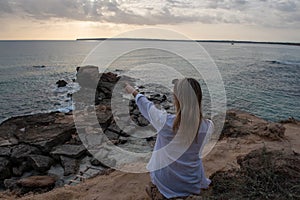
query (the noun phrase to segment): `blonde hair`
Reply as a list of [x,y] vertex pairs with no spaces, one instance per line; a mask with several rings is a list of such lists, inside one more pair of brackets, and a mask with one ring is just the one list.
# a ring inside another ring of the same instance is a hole
[[174,88],[174,102],[176,110],[176,116],[173,125],[173,130],[176,134],[180,134],[181,140],[186,144],[191,144],[196,136],[199,130],[203,116],[202,115],[202,91],[200,85],[198,81],[192,78],[186,78],[179,80],[175,83]]

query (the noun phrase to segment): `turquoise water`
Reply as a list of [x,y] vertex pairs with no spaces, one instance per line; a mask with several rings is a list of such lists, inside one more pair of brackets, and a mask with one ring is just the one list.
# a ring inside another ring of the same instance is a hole
[[[71,100],[68,94],[78,90],[78,85],[71,80],[75,78],[76,71],[76,67],[81,64],[86,56],[99,42],[93,41],[10,41],[5,42],[1,41],[0,47],[0,122],[9,117],[14,116],[60,109],[70,107]],[[234,45],[222,43],[201,43],[218,66],[224,82],[227,96],[227,104],[228,108],[236,108],[250,112],[268,120],[275,121],[288,118],[290,116],[300,119],[300,47],[294,46],[253,44],[236,44]],[[131,63],[137,59],[136,54],[115,67],[119,69],[124,69]],[[60,79],[64,79],[70,83],[66,88],[57,88],[55,82]],[[153,59],[169,59],[170,65],[177,62],[176,58],[156,57]],[[142,60],[146,56],[149,60],[149,55],[145,55],[141,52],[138,59]],[[46,66],[43,68],[33,67],[33,66]]]

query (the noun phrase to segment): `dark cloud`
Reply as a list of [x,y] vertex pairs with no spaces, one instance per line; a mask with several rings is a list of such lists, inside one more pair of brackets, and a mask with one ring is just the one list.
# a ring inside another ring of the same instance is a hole
[[220,23],[230,23],[235,24],[239,23],[265,25],[265,24],[276,25],[281,25],[283,20],[287,21],[291,20],[294,25],[300,23],[295,21],[299,18],[299,0],[221,0],[203,0],[199,1],[189,0],[127,0],[109,0],[18,0],[0,0],[0,15],[11,13],[13,15],[30,18],[31,19],[46,20],[52,18],[58,18],[83,21],[91,21],[108,22],[122,24],[155,25],[158,24],[174,24],[196,22],[215,24]]
[[0,14],[9,13],[13,12],[12,11],[9,1],[5,0],[0,0]]
[[289,12],[294,12],[298,10],[298,9],[297,5],[295,1],[288,0],[286,1],[280,1],[276,4],[272,4],[274,8],[280,10],[280,11]]

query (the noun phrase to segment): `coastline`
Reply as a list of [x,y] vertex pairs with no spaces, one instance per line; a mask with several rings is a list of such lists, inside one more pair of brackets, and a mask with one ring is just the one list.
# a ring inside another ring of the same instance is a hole
[[[86,149],[86,145],[83,141],[74,122],[74,112],[50,112],[52,113],[34,114],[25,116],[13,117],[0,124],[0,158],[1,184],[12,192],[6,191],[0,194],[0,198],[9,199],[19,197],[26,199],[54,199],[59,196],[65,196],[69,199],[98,199],[147,199],[144,188],[149,181],[148,173],[134,174],[117,171],[112,172],[111,168],[118,167],[118,162],[124,159],[104,148],[101,159],[94,158],[92,154]],[[254,150],[266,147],[269,151],[280,150],[289,154],[299,155],[300,122],[294,119],[289,119],[279,123],[269,122],[249,113],[237,110],[227,110],[226,119],[220,139],[212,150],[203,160],[207,175],[213,178],[218,171],[226,171],[239,168],[238,157],[245,156]],[[87,110],[95,110],[98,122],[88,121],[87,128],[84,133],[94,141],[96,146],[101,147],[103,138],[98,141],[99,135],[96,128],[100,125],[109,141],[116,146],[138,152],[151,152],[155,141],[155,136],[137,139],[128,134],[117,126],[114,120],[115,115],[122,117],[125,113],[117,108],[118,113],[113,114],[110,103],[113,88],[120,78],[117,74],[110,73],[96,74],[97,67],[89,67],[85,68],[78,68],[77,80],[84,91],[90,94],[94,85],[97,84],[97,89],[95,102],[97,106],[88,106]],[[169,94],[164,95],[144,92],[149,99],[162,106],[170,113],[173,109]],[[149,123],[141,116],[133,100],[129,102],[129,114],[134,123],[146,129]],[[84,122],[84,111],[77,120]],[[129,77],[125,77],[125,81],[135,81]],[[133,159],[129,159],[128,164],[137,162]],[[33,180],[27,179],[34,176]],[[85,173],[91,175],[85,177]],[[40,194],[47,191],[51,192]]]
[[[278,151],[287,153],[289,155],[297,155],[299,160],[300,146],[300,121],[288,121],[282,124],[285,129],[283,138],[276,139],[251,133],[247,134],[243,131],[244,127],[238,126],[237,121],[241,122],[245,119],[251,119],[253,126],[260,124],[262,119],[256,117],[248,113],[230,110],[231,115],[235,113],[239,121],[233,120],[227,122],[235,129],[242,131],[240,135],[225,137],[219,140],[214,148],[203,160],[207,176],[214,179],[219,172],[225,173],[235,169],[239,169],[239,159],[246,157],[251,152],[265,147],[269,151]],[[135,199],[148,199],[144,189],[147,184],[150,180],[148,173],[137,174],[127,173],[119,171],[114,171],[107,174],[95,176],[94,178],[88,179],[78,185],[72,186],[67,185],[61,186],[49,192],[40,194],[28,193],[24,195],[18,196],[13,192],[7,191],[0,193],[0,199],[6,199],[8,200],[17,198],[22,200],[31,199],[39,200],[40,199],[55,199],[63,197],[66,199]]]

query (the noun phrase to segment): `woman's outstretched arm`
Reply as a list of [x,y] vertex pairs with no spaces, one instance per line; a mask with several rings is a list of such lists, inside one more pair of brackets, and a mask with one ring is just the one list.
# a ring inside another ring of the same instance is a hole
[[126,84],[125,90],[129,93],[131,93],[135,98],[136,103],[141,113],[154,127],[158,132],[162,129],[166,121],[167,117],[167,112],[156,108],[156,107],[153,102],[149,101],[144,95],[138,93],[133,87],[128,84]]

